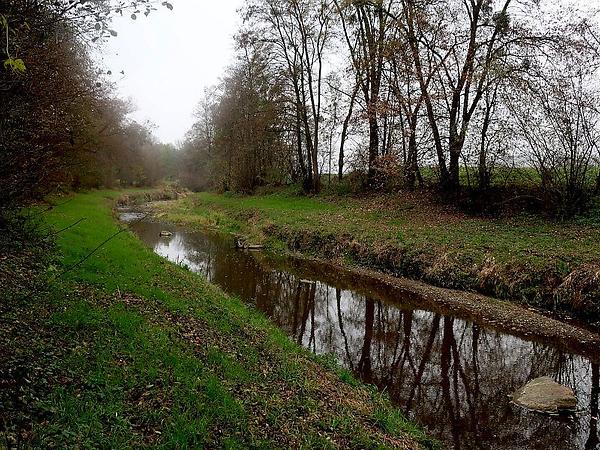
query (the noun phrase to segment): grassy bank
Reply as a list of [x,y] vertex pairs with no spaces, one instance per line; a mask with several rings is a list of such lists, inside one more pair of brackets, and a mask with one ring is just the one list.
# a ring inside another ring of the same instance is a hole
[[[262,316],[195,275],[158,257],[129,232],[120,232],[111,214],[111,207],[119,192],[97,192],[73,196],[42,215],[45,225],[62,231],[55,236],[62,257],[56,260],[41,258],[51,250],[37,246],[15,249],[15,267],[32,267],[34,261],[45,261],[45,271],[36,266],[38,284],[15,286],[15,293],[0,303],[0,404],[0,446],[52,448],[127,448],[136,447],[183,448],[416,448],[433,446],[432,442],[398,412],[385,397],[355,381],[350,374],[298,347]],[[95,248],[113,235],[112,239],[90,255]],[[4,268],[11,256],[1,262]]]
[[199,193],[177,201],[158,204],[157,207],[166,219],[192,226],[207,226],[243,235],[250,240],[263,243],[278,251],[292,251],[328,259],[338,259],[341,263],[373,268],[397,275],[422,280],[438,286],[476,291],[500,298],[568,312],[592,322],[600,318],[600,215],[565,223],[551,222],[540,217],[526,216],[492,219],[469,216],[439,205],[432,199],[408,194],[363,198],[337,197],[305,198],[285,193],[247,197]]

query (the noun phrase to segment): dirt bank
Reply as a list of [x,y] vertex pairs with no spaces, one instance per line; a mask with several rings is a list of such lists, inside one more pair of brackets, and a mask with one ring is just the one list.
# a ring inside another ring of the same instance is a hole
[[[261,228],[267,236],[268,248],[273,249],[273,239],[285,246],[276,248],[293,260],[302,260],[306,271],[306,261],[310,261],[315,274],[327,281],[327,277],[335,277],[335,281],[350,284],[356,289],[357,284],[363,286],[363,293],[376,297],[386,291],[386,298],[394,296],[415,307],[456,316],[530,340],[549,342],[564,350],[586,356],[594,362],[600,362],[600,335],[595,328],[573,319],[562,317],[536,308],[519,305],[512,302],[462,290],[443,288],[398,276],[386,269],[389,260],[395,257],[392,251],[382,253],[380,249],[367,247],[353,241],[350,235],[335,236],[331,234],[324,236],[309,232],[290,232],[271,224]],[[189,217],[183,218],[167,213],[173,206],[158,202],[150,205],[161,220],[168,219],[192,227],[207,227],[225,232],[226,227],[207,224]],[[348,248],[364,255],[365,265],[372,268],[358,267],[355,262],[361,258],[348,258]],[[229,231],[231,235],[239,238],[239,233]],[[250,242],[257,237],[247,237]],[[323,270],[324,266],[335,270]],[[358,276],[361,282],[356,282]]]
[[[529,340],[549,343],[568,352],[584,355],[593,362],[600,363],[600,334],[581,323],[560,320],[549,316],[540,311],[478,294],[432,286],[422,282],[388,275],[368,269],[347,267],[340,261],[327,261],[315,258],[303,258],[309,261],[314,268],[314,272],[327,280],[327,274],[335,271],[335,281],[354,286],[363,285],[362,293],[375,297],[385,294],[387,298],[394,296],[405,304],[443,314],[457,316],[497,330]],[[335,270],[323,270],[323,265]],[[292,258],[301,258],[298,254]]]

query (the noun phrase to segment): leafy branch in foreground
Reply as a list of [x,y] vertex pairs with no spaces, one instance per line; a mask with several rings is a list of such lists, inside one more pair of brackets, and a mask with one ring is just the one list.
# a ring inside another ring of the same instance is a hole
[[5,51],[7,58],[3,61],[4,69],[11,69],[15,73],[23,73],[27,70],[24,61],[20,58],[15,58],[11,56],[10,51],[10,43],[9,39],[10,29],[8,21],[5,15],[0,14],[0,24],[5,33],[6,37],[6,42]]

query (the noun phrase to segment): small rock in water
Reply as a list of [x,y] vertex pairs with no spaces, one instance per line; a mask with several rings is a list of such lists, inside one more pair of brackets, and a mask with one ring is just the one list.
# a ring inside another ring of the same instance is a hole
[[549,377],[541,377],[530,381],[514,393],[512,397],[513,402],[518,405],[530,409],[547,413],[556,413],[563,411],[574,410],[577,405],[577,400],[572,389],[557,383]]
[[171,237],[173,233],[168,231],[161,231],[159,234],[160,237]]

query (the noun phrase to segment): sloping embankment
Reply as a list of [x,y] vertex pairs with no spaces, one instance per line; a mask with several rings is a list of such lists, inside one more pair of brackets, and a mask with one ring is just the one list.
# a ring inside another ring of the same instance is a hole
[[[329,261],[335,261],[338,265],[367,268],[389,275],[423,281],[435,286],[479,293],[496,298],[533,306],[559,314],[567,314],[592,324],[600,320],[600,266],[596,264],[597,256],[582,258],[583,263],[566,264],[555,254],[560,252],[560,243],[554,246],[554,255],[541,249],[552,229],[540,234],[539,238],[529,236],[526,228],[513,233],[510,227],[501,230],[504,250],[488,250],[488,244],[492,246],[499,233],[497,226],[486,236],[484,231],[471,238],[472,227],[467,229],[462,221],[449,222],[446,228],[448,245],[440,245],[420,230],[418,225],[411,225],[413,234],[422,234],[411,242],[399,242],[385,234],[391,229],[381,223],[405,220],[412,214],[424,214],[415,209],[407,212],[405,217],[385,216],[380,220],[372,220],[358,208],[346,210],[325,204],[329,209],[320,211],[323,201],[280,197],[276,202],[271,198],[230,198],[209,194],[198,194],[176,202],[157,203],[154,208],[167,220],[191,226],[204,226],[238,234],[258,243],[264,243],[273,250],[296,253]],[[586,231],[586,252],[594,253],[593,235],[598,232],[591,229]],[[577,253],[576,232],[569,243],[571,253],[564,260],[574,259],[573,252]],[[511,255],[511,242],[521,246],[521,251]],[[430,233],[443,233],[439,227],[426,230]],[[339,223],[332,224],[325,215],[334,216]],[[301,202],[301,210],[293,206],[295,202]],[[352,220],[352,215],[361,217],[358,222]],[[538,243],[540,249],[528,248]]]
[[[393,407],[387,397],[358,382],[348,373],[296,346],[263,316],[185,269],[165,261],[130,233],[120,228],[111,217],[111,206],[120,193],[109,191],[75,195],[44,215],[44,224],[58,231],[55,235],[61,258],[44,273],[48,285],[16,294],[0,305],[0,350],[0,397],[0,441],[12,448],[132,448],[150,447],[171,448],[432,448],[437,445]],[[20,260],[18,267],[38,267]]]

